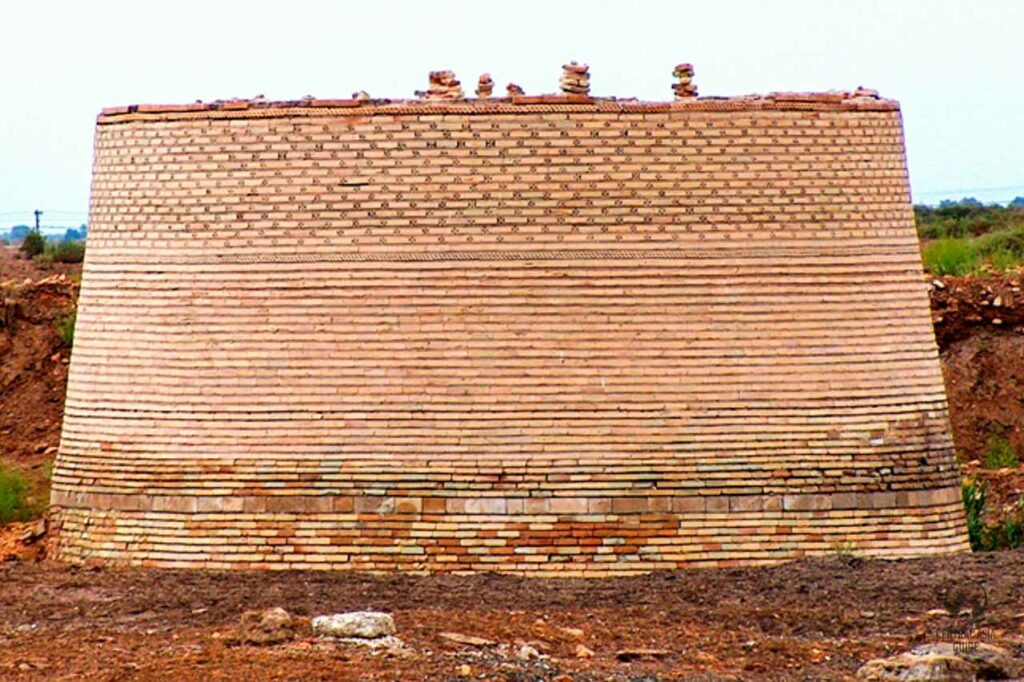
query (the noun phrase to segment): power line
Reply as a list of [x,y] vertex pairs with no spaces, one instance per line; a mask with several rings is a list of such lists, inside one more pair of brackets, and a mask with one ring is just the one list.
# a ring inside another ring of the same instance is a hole
[[[41,209],[44,213],[71,216],[88,216],[88,211],[67,211],[47,209]],[[35,209],[29,209],[31,210],[15,211],[8,211],[0,212],[0,216],[32,215]]]
[[1011,191],[1024,190],[1024,185],[1018,185],[1014,186],[992,187],[968,188],[914,192],[912,193],[916,195],[957,194],[976,192]]

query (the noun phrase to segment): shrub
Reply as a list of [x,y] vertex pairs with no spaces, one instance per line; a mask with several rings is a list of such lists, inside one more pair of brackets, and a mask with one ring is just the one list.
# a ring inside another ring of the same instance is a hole
[[57,333],[62,342],[69,348],[73,346],[76,320],[76,312],[74,310],[69,314],[58,316],[56,323],[57,327]]
[[978,262],[978,255],[977,248],[970,240],[959,238],[942,238],[926,244],[922,251],[924,266],[927,271],[937,276],[950,275],[962,276],[970,273],[976,266]]
[[995,432],[990,435],[986,442],[986,448],[984,456],[984,467],[991,469],[998,469],[1008,467],[1015,467],[1019,465],[1019,456],[1015,449],[1009,441],[1004,433],[1000,432]]
[[85,248],[85,241],[63,240],[58,242],[51,242],[47,244],[46,253],[51,255],[53,261],[63,263],[80,263],[84,260]]
[[42,234],[35,230],[31,230],[25,237],[20,247],[21,252],[28,258],[32,258],[37,256],[43,252],[46,246],[46,241]]
[[854,541],[837,541],[833,546],[833,550],[837,559],[848,566],[853,567],[859,566],[862,561],[859,555],[858,546]]
[[17,473],[0,465],[0,525],[16,521],[26,521],[33,517],[38,511],[34,505],[30,504],[28,497],[29,486],[25,479]]
[[1024,545],[1024,497],[1022,497],[1004,519],[1001,530],[1002,540],[1006,548],[1015,549]]

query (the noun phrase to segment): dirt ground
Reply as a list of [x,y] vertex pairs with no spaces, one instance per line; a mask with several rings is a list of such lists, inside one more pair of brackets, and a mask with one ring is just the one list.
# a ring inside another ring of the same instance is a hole
[[[91,569],[24,563],[0,568],[0,675],[3,679],[174,680],[249,679],[299,680],[342,679],[452,679],[460,677],[512,680],[568,679],[583,680],[696,679],[848,679],[865,660],[974,629],[978,638],[1024,653],[1024,551],[892,562],[835,557],[802,561],[770,568],[684,571],[599,581],[523,579],[499,576],[409,576],[303,572],[258,573]],[[280,606],[299,616],[367,609],[393,612],[404,653],[373,654],[363,648],[321,641],[305,633],[293,642],[263,647],[230,644],[231,631],[244,610]],[[497,644],[530,644],[544,657],[524,662]],[[440,636],[446,631],[494,641],[490,646],[462,646]],[[618,653],[635,648],[665,650],[662,655],[624,663]],[[934,609],[959,610],[967,603],[977,614],[955,618],[927,613]],[[579,658],[575,648],[581,643],[595,655]]]

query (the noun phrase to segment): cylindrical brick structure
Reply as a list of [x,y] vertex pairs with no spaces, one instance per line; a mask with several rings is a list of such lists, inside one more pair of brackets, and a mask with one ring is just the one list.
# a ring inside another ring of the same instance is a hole
[[688,98],[671,104],[556,96],[477,100],[244,102],[108,109],[98,119],[89,238],[60,452],[52,484],[63,558],[161,566],[514,571],[528,574],[599,575],[678,567],[766,563],[843,548],[869,555],[902,556],[963,550],[966,544],[944,392],[913,224],[898,104],[861,92],[712,99]]

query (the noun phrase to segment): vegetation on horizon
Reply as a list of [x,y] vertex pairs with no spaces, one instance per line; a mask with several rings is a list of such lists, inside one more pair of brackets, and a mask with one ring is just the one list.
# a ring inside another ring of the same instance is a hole
[[1024,198],[1018,198],[1006,205],[985,205],[973,199],[964,199],[958,202],[943,202],[936,207],[915,206],[914,210],[918,233],[922,246],[922,259],[926,271],[937,276],[947,275],[964,276],[1014,272],[1024,267]]
[[45,259],[51,262],[70,263],[83,263],[86,245],[84,241],[60,240],[62,241],[47,241],[45,247],[44,252],[37,258],[41,260]]
[[[49,239],[37,230],[30,230],[24,237],[18,248],[23,257],[36,260],[40,265],[49,265],[55,262],[64,263],[81,263],[84,259],[86,244],[84,239],[75,239],[67,235],[62,239]],[[69,230],[69,234],[73,231]]]

